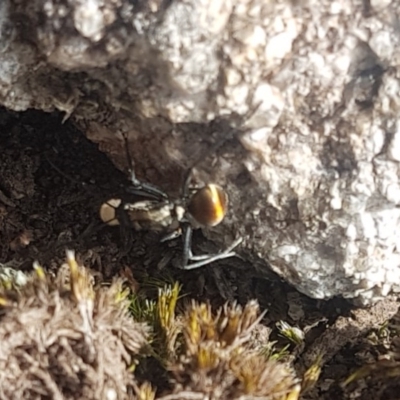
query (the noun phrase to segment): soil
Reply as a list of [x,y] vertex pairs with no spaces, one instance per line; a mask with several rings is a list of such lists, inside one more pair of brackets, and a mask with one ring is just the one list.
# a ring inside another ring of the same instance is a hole
[[[296,352],[295,365],[301,374],[320,351],[326,354],[321,376],[315,388],[305,395],[303,399],[399,399],[395,382],[378,383],[368,380],[344,389],[340,384],[353,371],[367,362],[375,361],[392,347],[391,336],[381,339],[378,334],[383,324],[397,313],[398,299],[388,298],[367,311],[355,309],[342,298],[329,301],[317,301],[304,296],[272,274],[268,277],[258,276],[247,261],[239,258],[222,260],[194,271],[183,271],[171,266],[182,251],[180,239],[160,243],[160,235],[150,232],[135,232],[129,229],[105,226],[100,220],[98,211],[101,204],[111,198],[126,196],[126,187],[130,184],[126,174],[116,169],[106,156],[69,122],[62,124],[62,115],[31,111],[16,113],[0,108],[0,266],[6,266],[25,271],[31,271],[33,261],[38,260],[48,271],[53,271],[65,261],[65,249],[74,249],[79,260],[86,266],[95,271],[99,278],[106,281],[120,275],[129,278],[134,290],[146,290],[149,297],[154,296],[156,283],[180,281],[186,300],[194,299],[211,302],[216,308],[229,300],[244,304],[251,299],[257,299],[262,309],[268,310],[263,323],[273,328],[272,340],[278,340],[277,347],[286,345],[285,339],[278,335],[275,323],[282,320],[303,329],[306,334],[305,344],[299,348],[290,347]],[[194,249],[201,253],[219,250],[197,230],[194,237]],[[370,340],[372,333],[377,340]]]

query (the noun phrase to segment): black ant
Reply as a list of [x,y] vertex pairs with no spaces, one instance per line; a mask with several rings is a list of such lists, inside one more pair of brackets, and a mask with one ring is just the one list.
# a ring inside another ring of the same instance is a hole
[[181,191],[180,198],[173,200],[159,188],[151,184],[138,180],[135,174],[132,161],[128,150],[127,139],[124,137],[128,161],[132,167],[130,173],[131,185],[125,189],[130,193],[144,198],[144,200],[136,201],[132,203],[126,202],[119,198],[113,198],[102,204],[100,208],[100,217],[104,223],[113,226],[125,224],[124,220],[128,217],[131,227],[137,230],[148,230],[165,233],[161,241],[170,240],[182,235],[183,241],[183,255],[180,267],[186,270],[195,269],[209,264],[215,261],[235,256],[234,249],[241,243],[242,239],[237,239],[230,246],[220,253],[214,254],[193,255],[191,247],[193,229],[216,226],[224,219],[228,205],[228,196],[220,186],[210,183],[201,188],[190,188],[191,175],[194,165],[187,171]]
[[[102,204],[99,212],[101,220],[109,226],[115,226],[119,225],[137,230],[147,230],[164,233],[161,241],[166,241],[182,236],[183,242],[183,255],[180,267],[186,270],[195,269],[209,264],[215,261],[236,256],[234,249],[242,242],[242,238],[237,239],[226,249],[216,254],[192,255],[192,237],[193,229],[215,226],[222,222],[226,214],[228,206],[228,197],[225,191],[218,185],[211,183],[207,184],[200,188],[191,188],[190,183],[193,169],[204,157],[200,157],[188,169],[181,190],[179,199],[172,199],[158,187],[138,179],[134,171],[134,165],[130,156],[127,138],[123,135],[125,142],[126,156],[130,166],[130,185],[124,185],[122,198],[112,198]],[[216,151],[222,144],[235,137],[239,126],[229,131],[221,140],[217,140],[206,152],[210,153]],[[247,113],[238,125],[249,119],[257,110],[261,103],[259,103]],[[60,171],[52,162],[48,160],[53,167],[68,179],[73,180]],[[134,196],[134,202],[125,198]],[[135,200],[139,197],[144,200]],[[83,235],[87,234],[89,227]]]

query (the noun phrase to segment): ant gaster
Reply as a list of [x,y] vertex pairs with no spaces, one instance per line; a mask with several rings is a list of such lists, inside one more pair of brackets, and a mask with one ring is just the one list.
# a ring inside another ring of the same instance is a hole
[[130,172],[131,184],[126,190],[131,194],[137,195],[145,199],[130,203],[118,198],[113,198],[102,204],[100,208],[100,216],[101,220],[111,226],[120,225],[122,219],[128,216],[131,226],[136,230],[148,230],[165,233],[161,241],[169,240],[182,235],[183,241],[183,254],[180,268],[188,270],[195,269],[209,264],[215,261],[235,256],[233,249],[239,245],[242,239],[237,239],[225,250],[216,254],[193,255],[191,247],[193,229],[215,226],[222,222],[227,211],[228,201],[228,196],[220,186],[211,183],[199,188],[194,189],[190,188],[190,183],[193,166],[187,171],[181,191],[180,198],[173,200],[159,188],[151,184],[138,180],[135,174],[132,161],[128,149],[127,140],[124,136],[128,161],[132,167]]

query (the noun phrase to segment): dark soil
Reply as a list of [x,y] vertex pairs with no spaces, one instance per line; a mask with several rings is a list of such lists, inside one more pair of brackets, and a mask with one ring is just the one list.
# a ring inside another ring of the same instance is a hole
[[[350,398],[371,399],[400,399],[392,382],[389,389],[368,381],[363,389],[356,385],[344,392],[339,383],[364,362],[374,361],[391,346],[371,345],[367,337],[396,312],[398,303],[390,299],[368,312],[354,309],[346,302],[340,299],[324,302],[307,298],[272,274],[269,278],[257,276],[249,263],[239,258],[224,260],[193,271],[183,271],[170,266],[171,262],[181,254],[181,244],[179,239],[160,244],[159,235],[149,232],[138,232],[103,225],[98,216],[99,205],[110,198],[126,195],[125,187],[129,184],[126,174],[116,169],[104,154],[69,122],[62,124],[62,115],[35,112],[14,113],[0,108],[0,264],[26,271],[32,270],[32,262],[36,260],[49,270],[53,270],[64,262],[66,248],[74,249],[80,262],[98,273],[100,279],[109,280],[118,275],[128,276],[135,290],[147,290],[149,296],[154,295],[154,287],[148,282],[172,282],[177,279],[183,286],[182,291],[188,300],[192,298],[209,302],[216,307],[227,301],[235,301],[244,304],[251,299],[257,299],[262,309],[268,309],[264,323],[275,329],[272,338],[282,346],[287,343],[276,334],[275,323],[281,319],[306,331],[305,346],[295,350],[298,354],[295,364],[299,372],[304,372],[318,349],[328,354],[318,385],[303,398],[312,399],[346,399]],[[218,250],[202,236],[200,231],[195,233],[195,250],[211,252]]]

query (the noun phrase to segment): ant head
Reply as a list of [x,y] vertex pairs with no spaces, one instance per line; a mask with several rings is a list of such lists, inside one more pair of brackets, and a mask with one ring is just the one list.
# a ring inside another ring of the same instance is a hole
[[119,225],[119,221],[116,214],[117,210],[117,209],[121,204],[122,203],[121,199],[111,199],[101,205],[100,210],[100,217],[103,222],[110,226],[114,226]]
[[224,190],[221,187],[214,184],[209,184],[194,193],[191,197],[188,203],[188,211],[191,215],[200,225],[212,227],[218,225],[224,219],[227,209],[228,201],[228,197]]

